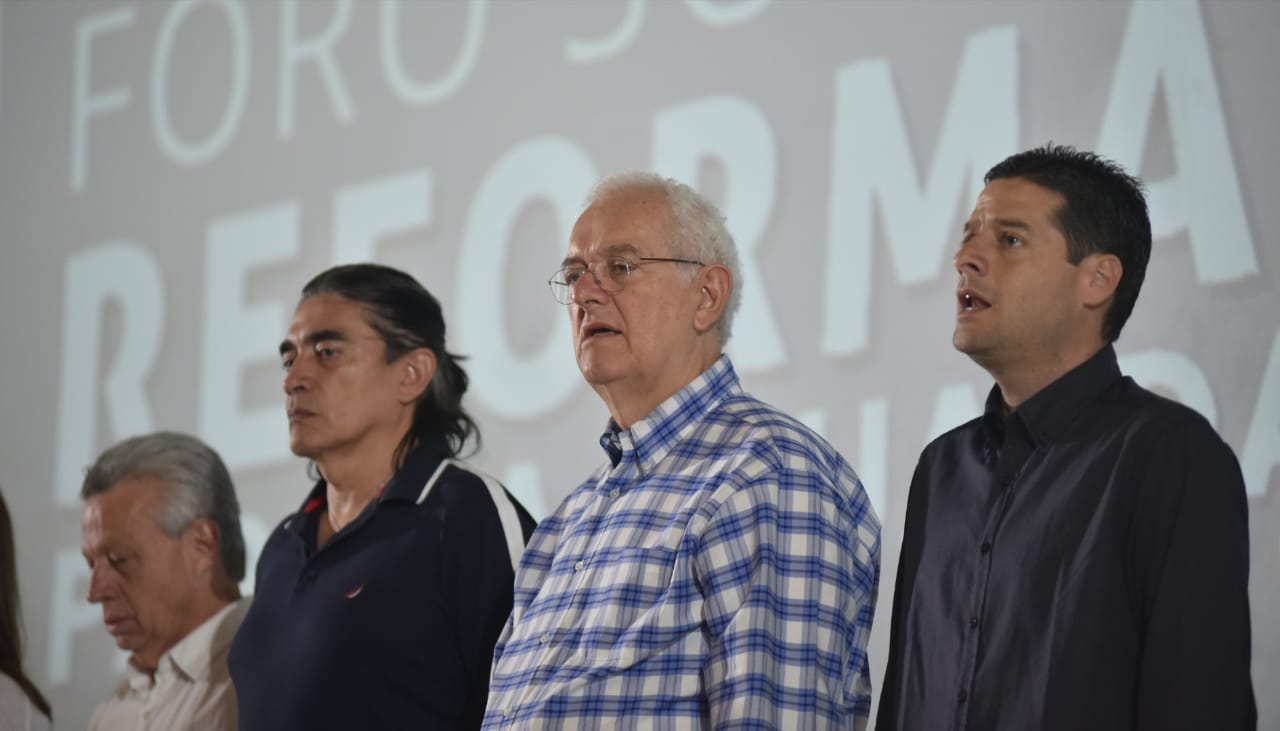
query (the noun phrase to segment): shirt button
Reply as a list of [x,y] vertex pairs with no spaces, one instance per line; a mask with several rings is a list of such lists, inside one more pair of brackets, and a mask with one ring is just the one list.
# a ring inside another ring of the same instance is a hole
[[961,690],[958,694],[958,703],[964,703],[967,699],[967,691]]
[[575,572],[581,572],[585,566],[585,562],[579,559],[574,566]]
[[541,637],[541,643],[546,644],[552,639],[550,633],[544,633]]
[[620,490],[617,488],[613,488],[609,493],[611,498],[617,498],[620,494]]
[[969,623],[970,628],[976,628],[979,624],[979,620],[976,616],[970,618]]
[[986,554],[991,551],[992,545],[990,541],[985,541],[980,545],[980,550],[982,554]]
[[504,719],[510,717],[510,710],[508,709],[503,709],[502,712]]

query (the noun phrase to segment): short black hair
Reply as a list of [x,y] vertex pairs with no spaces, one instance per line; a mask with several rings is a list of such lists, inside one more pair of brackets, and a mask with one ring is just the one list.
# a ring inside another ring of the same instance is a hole
[[1152,247],[1152,237],[1144,183],[1116,163],[1091,152],[1079,150],[1071,146],[1049,144],[1012,155],[990,169],[983,180],[988,184],[997,179],[1024,179],[1059,194],[1064,202],[1055,215],[1056,223],[1066,239],[1069,261],[1074,265],[1093,253],[1109,253],[1119,258],[1123,271],[1111,305],[1104,319],[1102,336],[1106,342],[1114,342],[1131,313],[1143,282]]
[[445,325],[440,304],[417,280],[405,272],[379,264],[362,263],[335,266],[315,276],[302,290],[302,300],[324,294],[332,294],[359,304],[365,310],[368,323],[383,340],[388,364],[417,348],[427,347],[436,357],[437,367],[426,393],[416,404],[413,424],[393,456],[397,470],[404,459],[424,438],[440,435],[447,439],[453,456],[458,456],[467,440],[473,438],[477,449],[480,442],[479,428],[461,404],[470,379],[459,363],[463,358],[448,351],[445,346]]

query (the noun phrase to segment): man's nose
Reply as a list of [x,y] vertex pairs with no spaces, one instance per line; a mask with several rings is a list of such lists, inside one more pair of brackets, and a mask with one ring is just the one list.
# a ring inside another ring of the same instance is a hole
[[286,395],[305,389],[308,377],[306,359],[298,355],[285,373],[283,381],[283,389]]
[[569,304],[579,304],[591,301],[600,301],[609,294],[604,288],[601,280],[597,275],[594,269],[589,269],[569,287]]
[[957,272],[962,275],[968,274],[983,275],[987,272],[988,260],[984,245],[975,237],[962,244],[952,260]]
[[91,569],[87,600],[91,603],[99,603],[103,601],[107,598],[110,591],[109,581],[103,575],[103,571],[96,567]]

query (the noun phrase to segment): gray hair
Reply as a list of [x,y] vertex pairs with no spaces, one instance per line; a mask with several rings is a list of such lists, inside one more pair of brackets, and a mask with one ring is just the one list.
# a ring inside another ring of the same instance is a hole
[[645,171],[626,171],[607,176],[596,183],[588,195],[583,210],[604,199],[617,194],[639,190],[663,191],[670,208],[672,219],[667,243],[673,256],[694,259],[709,264],[724,265],[732,274],[733,284],[726,306],[718,322],[721,346],[727,343],[730,336],[733,319],[741,303],[741,286],[743,282],[735,243],[725,224],[725,218],[714,204],[689,186],[678,181]]
[[173,432],[157,432],[124,440],[103,452],[87,471],[80,493],[82,501],[105,492],[124,480],[134,478],[159,478],[167,488],[169,498],[154,517],[156,525],[166,534],[176,538],[197,518],[208,517],[218,526],[221,536],[221,561],[232,581],[240,582],[245,576],[246,551],[240,523],[240,510],[229,473],[218,454],[196,437]]

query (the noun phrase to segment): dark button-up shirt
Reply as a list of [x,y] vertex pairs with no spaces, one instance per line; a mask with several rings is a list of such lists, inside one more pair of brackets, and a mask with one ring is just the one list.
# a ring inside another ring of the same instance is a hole
[[1247,506],[1242,476],[1235,456],[1204,419],[1190,409],[1146,391],[1121,374],[1110,345],[1008,414],[998,385],[990,394],[984,415],[938,438],[923,451],[911,484],[893,608],[890,655],[878,715],[877,729],[1242,729],[1257,725],[1250,675]]
[[515,561],[535,526],[533,520],[496,481],[451,460],[443,437],[420,445],[378,497],[354,520],[317,549],[316,536],[328,486],[318,482],[300,511],[286,519],[268,539],[258,563],[255,600],[233,644],[229,665],[239,701],[240,731],[296,729],[478,729],[487,693],[493,646],[511,608]]

